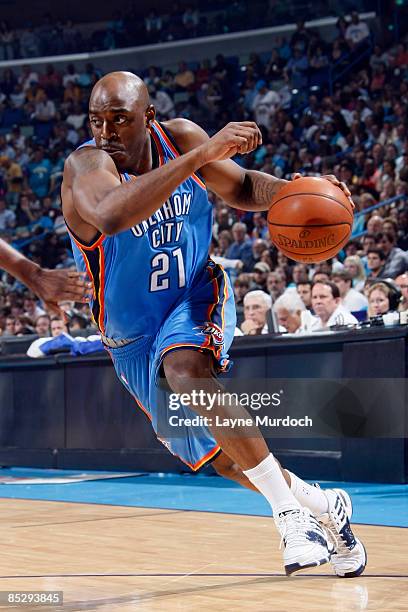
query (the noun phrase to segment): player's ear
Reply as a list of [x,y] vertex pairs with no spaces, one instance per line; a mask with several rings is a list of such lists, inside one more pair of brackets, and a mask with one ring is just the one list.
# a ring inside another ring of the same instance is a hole
[[145,112],[146,122],[146,127],[149,128],[151,123],[154,121],[156,112],[154,107],[153,105],[149,105]]

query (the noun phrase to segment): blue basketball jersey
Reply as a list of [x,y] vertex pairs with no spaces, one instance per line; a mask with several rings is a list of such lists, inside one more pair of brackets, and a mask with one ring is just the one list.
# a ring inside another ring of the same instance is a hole
[[[206,272],[212,228],[212,207],[209,203],[205,185],[196,173],[181,184],[153,215],[132,228],[111,236],[98,234],[91,244],[84,243],[70,231],[73,252],[78,269],[87,272],[94,285],[94,298],[91,303],[92,314],[95,322],[104,335],[115,340],[136,338],[156,333],[169,313],[193,291],[194,286]],[[161,166],[180,154],[163,126],[156,121],[151,124],[151,139],[154,167]],[[139,180],[134,176],[123,173],[121,181]],[[91,141],[82,146],[93,146],[95,141]]]

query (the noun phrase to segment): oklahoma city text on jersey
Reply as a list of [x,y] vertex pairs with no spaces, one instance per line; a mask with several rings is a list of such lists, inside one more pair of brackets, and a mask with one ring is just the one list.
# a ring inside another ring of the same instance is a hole
[[173,244],[178,242],[183,228],[184,220],[175,220],[176,217],[186,216],[189,214],[192,196],[192,193],[184,193],[180,194],[176,193],[171,196],[152,216],[131,228],[133,235],[138,238],[143,236],[153,227],[155,228],[149,232],[149,236],[152,248],[158,248],[163,245],[169,243]]

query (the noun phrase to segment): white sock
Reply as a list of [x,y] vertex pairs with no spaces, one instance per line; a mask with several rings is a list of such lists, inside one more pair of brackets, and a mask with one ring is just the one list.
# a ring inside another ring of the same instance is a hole
[[301,508],[299,504],[286,482],[279,466],[271,453],[263,461],[253,468],[243,472],[251,482],[264,496],[270,504],[275,518],[280,513],[286,511]]
[[317,516],[318,516],[328,511],[328,501],[325,495],[321,489],[310,485],[302,480],[294,474],[288,471],[291,480],[291,484],[290,488],[294,496],[302,506],[309,508],[312,513]]

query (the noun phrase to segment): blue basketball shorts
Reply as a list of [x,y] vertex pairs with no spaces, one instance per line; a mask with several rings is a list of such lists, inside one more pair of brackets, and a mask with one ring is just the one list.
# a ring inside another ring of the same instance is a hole
[[[159,387],[159,376],[164,357],[171,351],[190,349],[202,352],[210,352],[214,358],[215,369],[218,373],[229,369],[228,351],[233,339],[236,323],[236,312],[232,287],[227,275],[221,266],[209,261],[205,272],[195,286],[191,288],[171,312],[154,335],[146,335],[123,347],[108,350],[112,358],[117,375],[122,383],[134,398],[136,403],[145,413],[150,420],[158,438],[170,451],[195,471],[214,459],[221,449],[206,426],[177,426],[177,435],[162,436],[158,431],[160,422],[168,422],[172,413],[162,391]],[[179,406],[177,415],[187,419],[197,416],[189,407]]]

